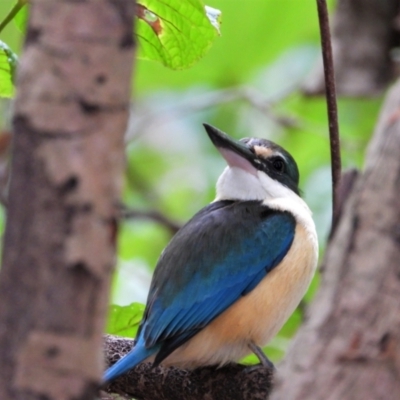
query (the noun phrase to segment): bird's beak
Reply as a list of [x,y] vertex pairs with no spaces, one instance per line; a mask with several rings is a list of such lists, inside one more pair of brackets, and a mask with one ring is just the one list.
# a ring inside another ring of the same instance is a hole
[[257,175],[257,170],[254,166],[256,157],[245,144],[234,140],[220,130],[208,124],[204,123],[203,125],[209,136],[212,142],[220,152],[231,168],[234,167],[242,169],[254,175]]

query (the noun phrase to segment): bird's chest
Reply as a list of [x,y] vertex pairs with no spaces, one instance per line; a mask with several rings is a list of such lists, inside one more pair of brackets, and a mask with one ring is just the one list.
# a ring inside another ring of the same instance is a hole
[[215,320],[212,324],[216,331],[227,340],[240,341],[250,339],[259,345],[264,345],[276,334],[297,306],[308,288],[316,268],[318,248],[315,230],[308,230],[298,223],[293,242],[288,252],[279,265],[266,275],[264,279],[249,293],[241,298]]
[[249,296],[246,302],[249,308],[253,307],[259,318],[259,322],[258,326],[250,321],[247,321],[253,326],[255,339],[261,344],[267,343],[279,330],[295,309],[304,295],[312,279],[316,268],[318,255],[318,247],[315,231],[309,231],[297,224],[295,238],[289,251],[280,264],[265,277]]

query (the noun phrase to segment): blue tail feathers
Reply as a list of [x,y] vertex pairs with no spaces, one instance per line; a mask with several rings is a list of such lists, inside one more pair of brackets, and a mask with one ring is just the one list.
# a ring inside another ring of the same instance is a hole
[[109,382],[133,368],[141,362],[155,353],[159,350],[158,346],[154,346],[148,349],[144,345],[143,341],[139,341],[131,351],[125,356],[119,360],[113,365],[107,369],[103,377],[104,382]]

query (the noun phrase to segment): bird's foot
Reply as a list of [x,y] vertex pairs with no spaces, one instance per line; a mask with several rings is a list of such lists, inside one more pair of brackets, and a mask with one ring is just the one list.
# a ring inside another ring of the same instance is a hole
[[252,342],[249,345],[249,347],[255,355],[259,358],[260,362],[259,367],[260,363],[263,367],[273,370],[275,370],[275,366],[274,365],[264,353],[262,350],[262,349]]

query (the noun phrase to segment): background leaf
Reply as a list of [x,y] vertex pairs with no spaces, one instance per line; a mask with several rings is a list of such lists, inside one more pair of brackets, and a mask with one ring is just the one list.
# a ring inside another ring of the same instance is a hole
[[15,54],[4,42],[0,41],[0,97],[12,97],[14,93],[14,74],[16,69],[17,63],[17,57]]
[[25,32],[27,27],[28,18],[29,12],[29,5],[25,5],[16,15],[14,18],[14,22],[21,32]]
[[[159,61],[164,65],[175,70],[189,67],[206,53],[218,32],[215,26],[217,18],[213,18],[213,22],[208,18],[203,4],[198,0],[141,0],[137,6],[137,15],[136,32],[139,39],[139,58]],[[214,9],[213,16],[218,12]]]
[[106,333],[111,334],[119,335],[120,336],[134,338],[135,336],[144,311],[144,305],[137,303],[132,303],[132,304],[125,306],[114,305],[110,306],[108,321],[106,329]]

